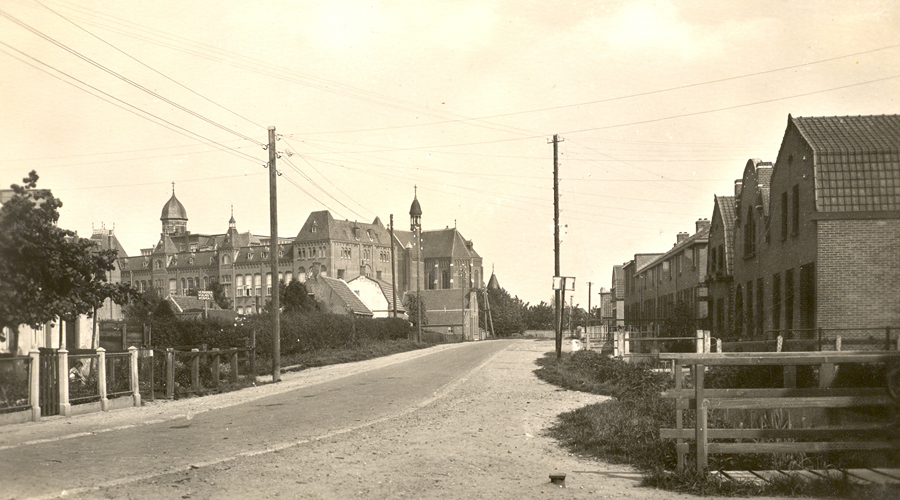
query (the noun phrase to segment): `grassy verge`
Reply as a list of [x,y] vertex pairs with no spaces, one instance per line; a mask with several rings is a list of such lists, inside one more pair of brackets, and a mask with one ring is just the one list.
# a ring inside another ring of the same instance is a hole
[[[844,481],[823,479],[812,481],[787,477],[782,480],[765,483],[723,480],[707,473],[688,470],[681,473],[674,473],[676,457],[673,441],[659,439],[659,428],[674,427],[674,401],[662,398],[658,395],[669,386],[668,378],[635,364],[627,364],[592,351],[565,352],[559,362],[552,353],[539,360],[536,375],[543,380],[563,388],[610,396],[610,400],[562,414],[549,433],[565,447],[575,453],[612,463],[630,464],[644,473],[644,485],[674,491],[703,495],[735,496],[774,495],[886,499],[900,497],[900,488],[888,488],[877,486],[857,486]],[[783,464],[783,458],[772,455],[758,455],[755,463],[747,465],[747,469],[768,470]],[[712,456],[711,469],[719,469]]]

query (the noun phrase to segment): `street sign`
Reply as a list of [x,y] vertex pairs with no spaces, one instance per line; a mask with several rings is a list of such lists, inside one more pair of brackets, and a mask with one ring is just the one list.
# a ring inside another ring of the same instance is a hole
[[198,297],[200,300],[204,300],[208,301],[213,300],[213,292],[211,291],[198,291]]

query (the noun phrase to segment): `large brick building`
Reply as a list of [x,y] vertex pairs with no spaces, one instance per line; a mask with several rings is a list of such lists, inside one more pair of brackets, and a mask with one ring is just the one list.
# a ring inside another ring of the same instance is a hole
[[[403,299],[407,293],[421,291],[429,307],[430,324],[456,333],[465,324],[474,324],[470,317],[477,317],[477,301],[469,300],[469,290],[484,287],[482,259],[470,240],[466,240],[456,228],[423,231],[421,226],[422,210],[415,196],[410,211],[411,231],[394,230],[394,237],[378,217],[371,223],[335,219],[329,211],[311,212],[296,237],[278,238],[278,279],[288,283],[295,278],[303,282],[312,277],[322,276],[347,282],[361,276],[383,283],[387,289],[394,278],[397,295]],[[154,288],[164,295],[184,295],[195,289],[207,289],[212,281],[222,284],[237,314],[249,314],[260,311],[272,294],[273,277],[271,272],[270,237],[239,231],[233,214],[224,233],[193,233],[189,231],[187,211],[173,193],[161,211],[161,236],[155,247],[142,250],[140,256],[119,258],[121,279],[142,291]]]
[[753,160],[747,164],[735,195],[733,254],[733,312],[730,332],[720,321],[716,324],[731,336],[759,338],[781,333],[789,337],[811,336],[817,327],[846,336],[867,335],[871,330],[900,325],[900,140],[900,116],[790,117],[774,166]]

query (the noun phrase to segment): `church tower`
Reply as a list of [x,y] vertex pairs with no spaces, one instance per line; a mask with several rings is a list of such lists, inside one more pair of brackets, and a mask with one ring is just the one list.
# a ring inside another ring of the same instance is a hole
[[172,196],[163,207],[160,220],[162,221],[162,234],[169,235],[183,234],[187,232],[187,217],[185,208],[176,197],[174,191],[174,182],[172,182],[173,188]]
[[417,188],[414,188],[414,199],[411,205],[410,212],[409,210],[411,228],[410,230],[414,232],[418,230],[421,231],[421,222],[422,210],[420,205],[417,199]]

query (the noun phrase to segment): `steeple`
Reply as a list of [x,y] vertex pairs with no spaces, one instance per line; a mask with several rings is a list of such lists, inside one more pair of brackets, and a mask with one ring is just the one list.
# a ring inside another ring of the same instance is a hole
[[411,205],[409,213],[410,217],[411,231],[415,231],[417,229],[421,230],[421,222],[422,210],[420,205],[417,199],[417,186],[414,186],[414,199]]
[[231,205],[231,216],[229,222],[229,230],[232,229],[236,229],[236,222],[233,215],[233,205]]

